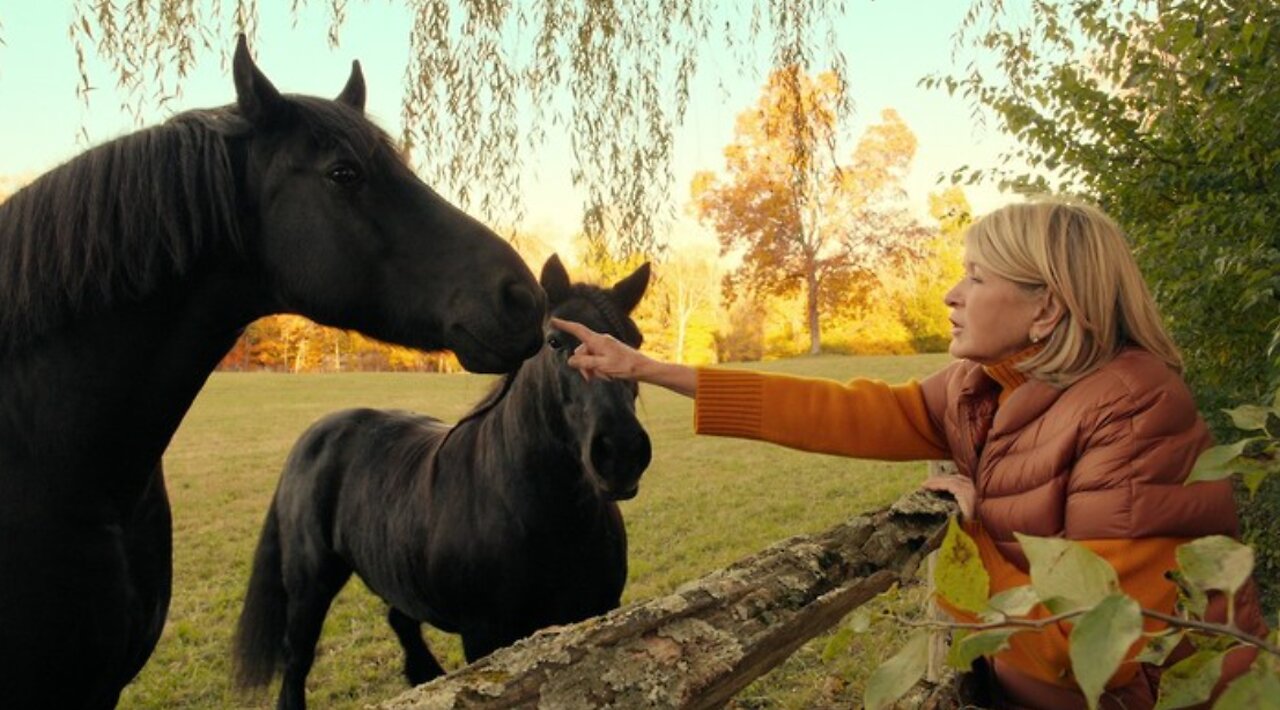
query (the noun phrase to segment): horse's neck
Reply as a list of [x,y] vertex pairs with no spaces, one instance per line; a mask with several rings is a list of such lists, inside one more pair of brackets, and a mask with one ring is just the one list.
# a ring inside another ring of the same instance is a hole
[[496,464],[486,467],[499,476],[516,477],[521,480],[498,482],[499,485],[559,490],[576,484],[580,476],[570,475],[580,466],[572,435],[566,425],[557,394],[544,390],[546,380],[533,372],[521,371],[512,385],[512,390],[477,422],[474,445],[477,454]]
[[103,477],[104,484],[127,487],[154,467],[205,380],[257,309],[244,295],[252,292],[245,284],[209,273],[194,273],[134,302],[120,303],[98,314],[73,320],[57,331],[5,356],[0,367],[0,412],[25,414],[25,420],[0,419],[0,446],[34,466],[63,465],[72,468],[106,461],[120,473]]

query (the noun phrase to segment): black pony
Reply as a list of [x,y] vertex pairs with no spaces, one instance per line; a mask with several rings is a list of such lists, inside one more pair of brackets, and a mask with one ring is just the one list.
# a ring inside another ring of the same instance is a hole
[[[235,641],[238,681],[244,687],[266,685],[284,660],[278,708],[304,708],[305,681],[329,604],[354,572],[391,607],[388,619],[405,650],[407,679],[418,685],[444,672],[421,638],[421,621],[460,635],[469,662],[547,626],[579,621],[617,607],[626,577],[626,535],[616,500],[633,497],[651,455],[650,440],[635,416],[636,385],[626,381],[586,381],[565,362],[577,343],[567,334],[552,331],[540,353],[502,380],[484,401],[452,428],[431,417],[400,411],[357,409],[329,415],[302,435],[289,456],[259,542]],[[642,337],[628,315],[648,287],[648,264],[608,289],[571,283],[558,259],[552,256],[543,269],[542,281],[553,315],[581,322],[637,347]]]
[[539,348],[546,300],[528,268],[503,240],[446,202],[415,177],[386,136],[362,115],[366,87],[357,63],[337,101],[279,93],[254,65],[242,37],[233,60],[236,105],[191,113],[88,150],[0,204],[0,707],[110,708],[153,651],[167,614],[171,582],[171,523],[160,457],[207,376],[247,324],[265,314],[288,312],[420,349],[453,348],[468,369],[508,371]]

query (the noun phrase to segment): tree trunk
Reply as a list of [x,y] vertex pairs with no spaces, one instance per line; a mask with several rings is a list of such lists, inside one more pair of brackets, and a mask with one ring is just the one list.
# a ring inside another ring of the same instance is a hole
[[718,707],[755,679],[783,661],[802,644],[840,621],[847,613],[895,584],[912,578],[922,557],[939,544],[949,515],[957,510],[951,500],[917,490],[884,510],[856,517],[819,535],[794,537],[684,586],[670,595],[636,603],[574,625],[547,629],[449,675],[409,691],[381,707],[390,709],[503,708],[516,706],[556,708],[660,707],[705,708]]
[[809,355],[818,355],[821,351],[821,343],[818,294],[819,282],[811,266],[808,278],[806,304],[806,313],[810,339]]
[[674,350],[675,360],[675,364],[683,364],[684,360],[685,338],[690,316],[682,308],[678,311],[677,320],[677,336]]

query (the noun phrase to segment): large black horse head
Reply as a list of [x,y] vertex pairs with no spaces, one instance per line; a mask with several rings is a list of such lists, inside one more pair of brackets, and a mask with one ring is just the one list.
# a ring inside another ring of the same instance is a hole
[[[608,499],[629,499],[637,493],[639,480],[651,459],[650,439],[635,414],[636,384],[631,381],[586,380],[566,362],[579,342],[567,333],[552,329],[547,335],[547,345],[534,360],[536,367],[555,369],[547,379],[555,382],[565,422],[579,452],[582,465],[592,483]],[[572,283],[559,259],[553,255],[544,265],[540,281],[547,294],[551,314],[558,318],[578,322],[636,348],[641,347],[642,337],[630,314],[646,291],[650,277],[650,266],[646,264],[608,288]]]
[[487,372],[508,370],[538,349],[545,301],[527,267],[509,245],[484,226],[447,202],[417,178],[385,135],[364,117],[365,86],[358,62],[335,101],[279,93],[254,63],[242,36],[233,61],[238,111],[251,125],[244,169],[256,234],[249,237],[282,310],[300,313],[324,324],[360,331],[376,338],[421,349],[452,348],[467,369]]

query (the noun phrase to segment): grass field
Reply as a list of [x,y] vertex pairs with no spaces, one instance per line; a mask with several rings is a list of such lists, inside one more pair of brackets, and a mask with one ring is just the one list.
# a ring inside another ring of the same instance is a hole
[[[285,455],[299,434],[321,414],[351,406],[411,409],[453,421],[488,389],[490,377],[467,375],[385,374],[292,375],[214,373],[167,450],[165,464],[174,520],[174,592],[166,629],[150,662],[122,696],[121,708],[272,708],[275,690],[260,696],[238,695],[230,683],[230,638],[238,613],[258,532]],[[692,402],[659,389],[643,388],[639,412],[654,441],[654,456],[637,498],[622,504],[630,541],[630,576],[623,603],[658,595],[786,537],[822,530],[854,514],[885,505],[919,483],[925,465],[867,462],[795,452],[757,442],[692,436]],[[361,708],[404,691],[399,648],[384,620],[384,605],[354,578],[331,609],[308,685],[314,708]],[[896,648],[900,632],[885,622],[856,637],[848,652],[824,653],[827,642],[820,637],[740,695],[734,704],[744,708],[805,708],[856,704],[865,675]],[[945,354],[897,357],[816,357],[765,363],[756,367],[799,374],[843,378],[861,375],[896,381],[926,375],[946,362]],[[428,640],[447,669],[463,664],[456,638],[430,631]],[[876,603],[879,608],[911,606],[920,595],[910,591],[900,597]]]

